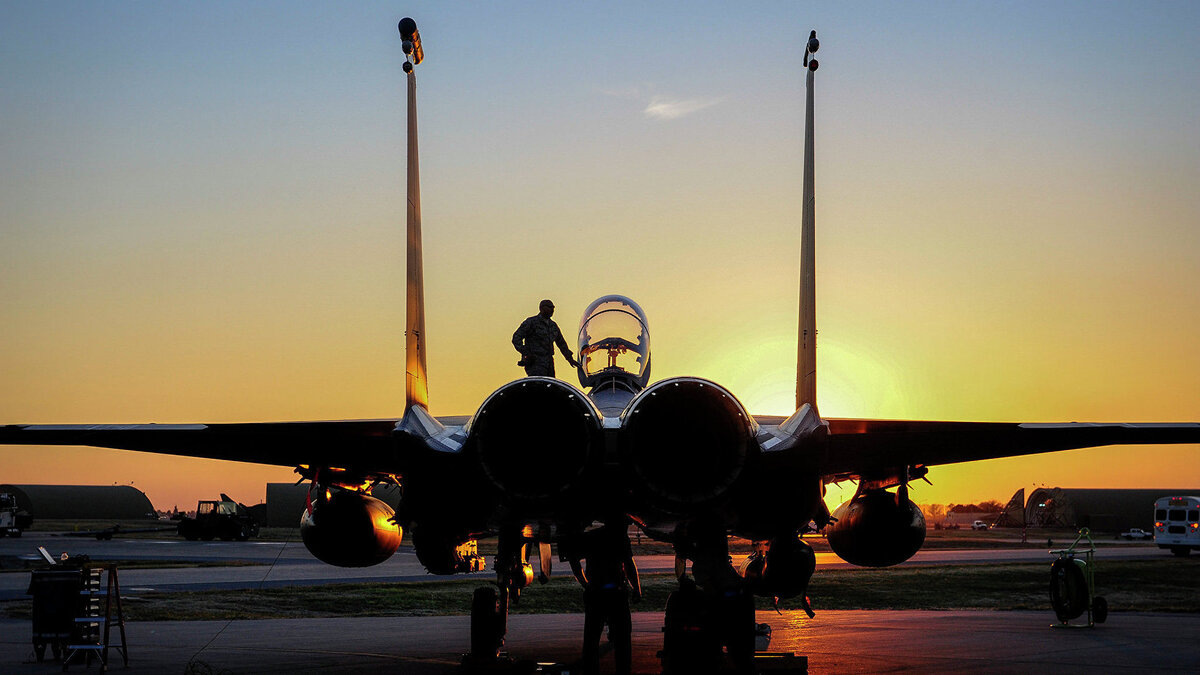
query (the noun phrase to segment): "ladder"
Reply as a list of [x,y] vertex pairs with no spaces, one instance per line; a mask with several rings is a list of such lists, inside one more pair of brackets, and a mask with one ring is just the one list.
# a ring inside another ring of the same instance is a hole
[[[115,564],[100,565],[86,565],[82,570],[79,610],[75,619],[75,632],[72,644],[67,645],[67,655],[62,664],[65,672],[76,656],[81,656],[87,668],[94,657],[98,660],[102,672],[107,670],[111,627],[114,620],[120,631],[120,646],[114,646],[121,654],[124,666],[129,667],[124,618],[120,595],[118,574]],[[102,588],[103,573],[107,570],[107,587]]]

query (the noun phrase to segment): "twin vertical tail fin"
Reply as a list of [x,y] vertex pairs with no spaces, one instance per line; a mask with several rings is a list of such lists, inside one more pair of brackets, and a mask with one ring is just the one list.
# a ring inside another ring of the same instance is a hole
[[[416,84],[412,64],[406,61],[407,85],[407,229],[406,358],[406,400],[405,413],[414,406],[419,406],[427,410],[429,403],[426,357],[420,195],[417,132],[416,99]],[[401,32],[403,36],[405,24],[401,22]]]
[[819,63],[810,56],[817,50],[818,44],[813,30],[807,45],[804,64],[807,68],[806,79],[805,140],[804,161],[799,313],[797,374],[796,381],[796,405],[797,411],[807,403],[814,412],[817,408],[816,389],[816,337],[815,268],[815,207],[814,184],[814,111],[813,99],[814,75]]

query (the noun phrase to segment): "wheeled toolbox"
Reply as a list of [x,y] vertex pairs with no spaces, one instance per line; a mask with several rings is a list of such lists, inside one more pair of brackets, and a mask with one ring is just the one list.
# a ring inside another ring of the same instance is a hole
[[66,570],[35,570],[31,572],[31,581],[27,594],[32,595],[32,641],[38,663],[44,660],[45,648],[49,645],[56,660],[61,658],[67,644],[73,639],[76,618],[81,603],[82,569],[75,568]]

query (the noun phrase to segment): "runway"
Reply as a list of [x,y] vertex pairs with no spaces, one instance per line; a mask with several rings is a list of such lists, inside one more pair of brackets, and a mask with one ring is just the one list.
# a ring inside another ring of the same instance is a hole
[[[823,611],[810,621],[801,612],[759,612],[757,620],[773,625],[772,650],[807,654],[811,673],[877,673],[898,672],[943,673],[1000,673],[1193,672],[1200,659],[1200,615],[1113,614],[1107,623],[1092,629],[1054,629],[1052,612],[926,611]],[[117,672],[181,673],[194,661],[192,672],[231,673],[395,673],[429,675],[455,672],[461,654],[468,649],[468,617],[305,619],[217,622],[156,622],[128,624],[130,667]],[[511,617],[507,649],[515,659],[568,662],[578,657],[583,618],[579,615],[523,615]],[[33,662],[27,621],[0,620],[0,673],[41,674],[54,667]],[[662,612],[634,614],[634,670],[638,673],[658,673],[661,669],[655,655],[662,645]],[[602,673],[612,673],[611,655],[602,658]]]
[[[121,570],[122,590],[129,592],[263,588],[340,583],[405,582],[472,578],[493,579],[491,570],[468,575],[439,577],[426,573],[410,547],[402,546],[390,560],[368,568],[337,568],[316,560],[299,541],[283,542],[191,542],[177,538],[96,540],[88,538],[64,537],[32,532],[20,538],[0,538],[0,557],[24,556],[34,558],[38,546],[44,546],[53,556],[65,551],[73,555],[85,554],[96,560],[194,561],[199,562],[242,561],[260,564],[245,566],[191,567]],[[1020,562],[1052,562],[1045,548],[1016,549],[922,550],[904,565],[957,564],[986,564]],[[1103,547],[1097,551],[1097,559],[1129,559],[1162,557],[1171,555],[1159,549],[1140,545]],[[0,575],[0,600],[24,598],[28,582],[28,574],[4,573]],[[673,570],[674,558],[669,555],[635,556],[641,573],[665,573]],[[830,553],[818,552],[818,569],[857,569]],[[554,560],[554,576],[570,574],[566,565]]]

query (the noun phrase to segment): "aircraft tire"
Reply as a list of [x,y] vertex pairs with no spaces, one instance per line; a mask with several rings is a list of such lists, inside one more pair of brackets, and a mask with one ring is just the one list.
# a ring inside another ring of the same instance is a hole
[[1087,583],[1079,560],[1060,558],[1053,563],[1051,569],[1051,579],[1049,587],[1051,605],[1060,621],[1065,622],[1078,617],[1085,611],[1088,605],[1088,592]]
[[494,587],[488,586],[477,588],[474,592],[471,611],[470,635],[471,655],[476,659],[489,659],[494,658],[500,645],[498,613],[499,603],[499,594]]
[[1108,607],[1106,599],[1100,595],[1093,598],[1093,618],[1095,623],[1103,623],[1106,621],[1108,613]]

